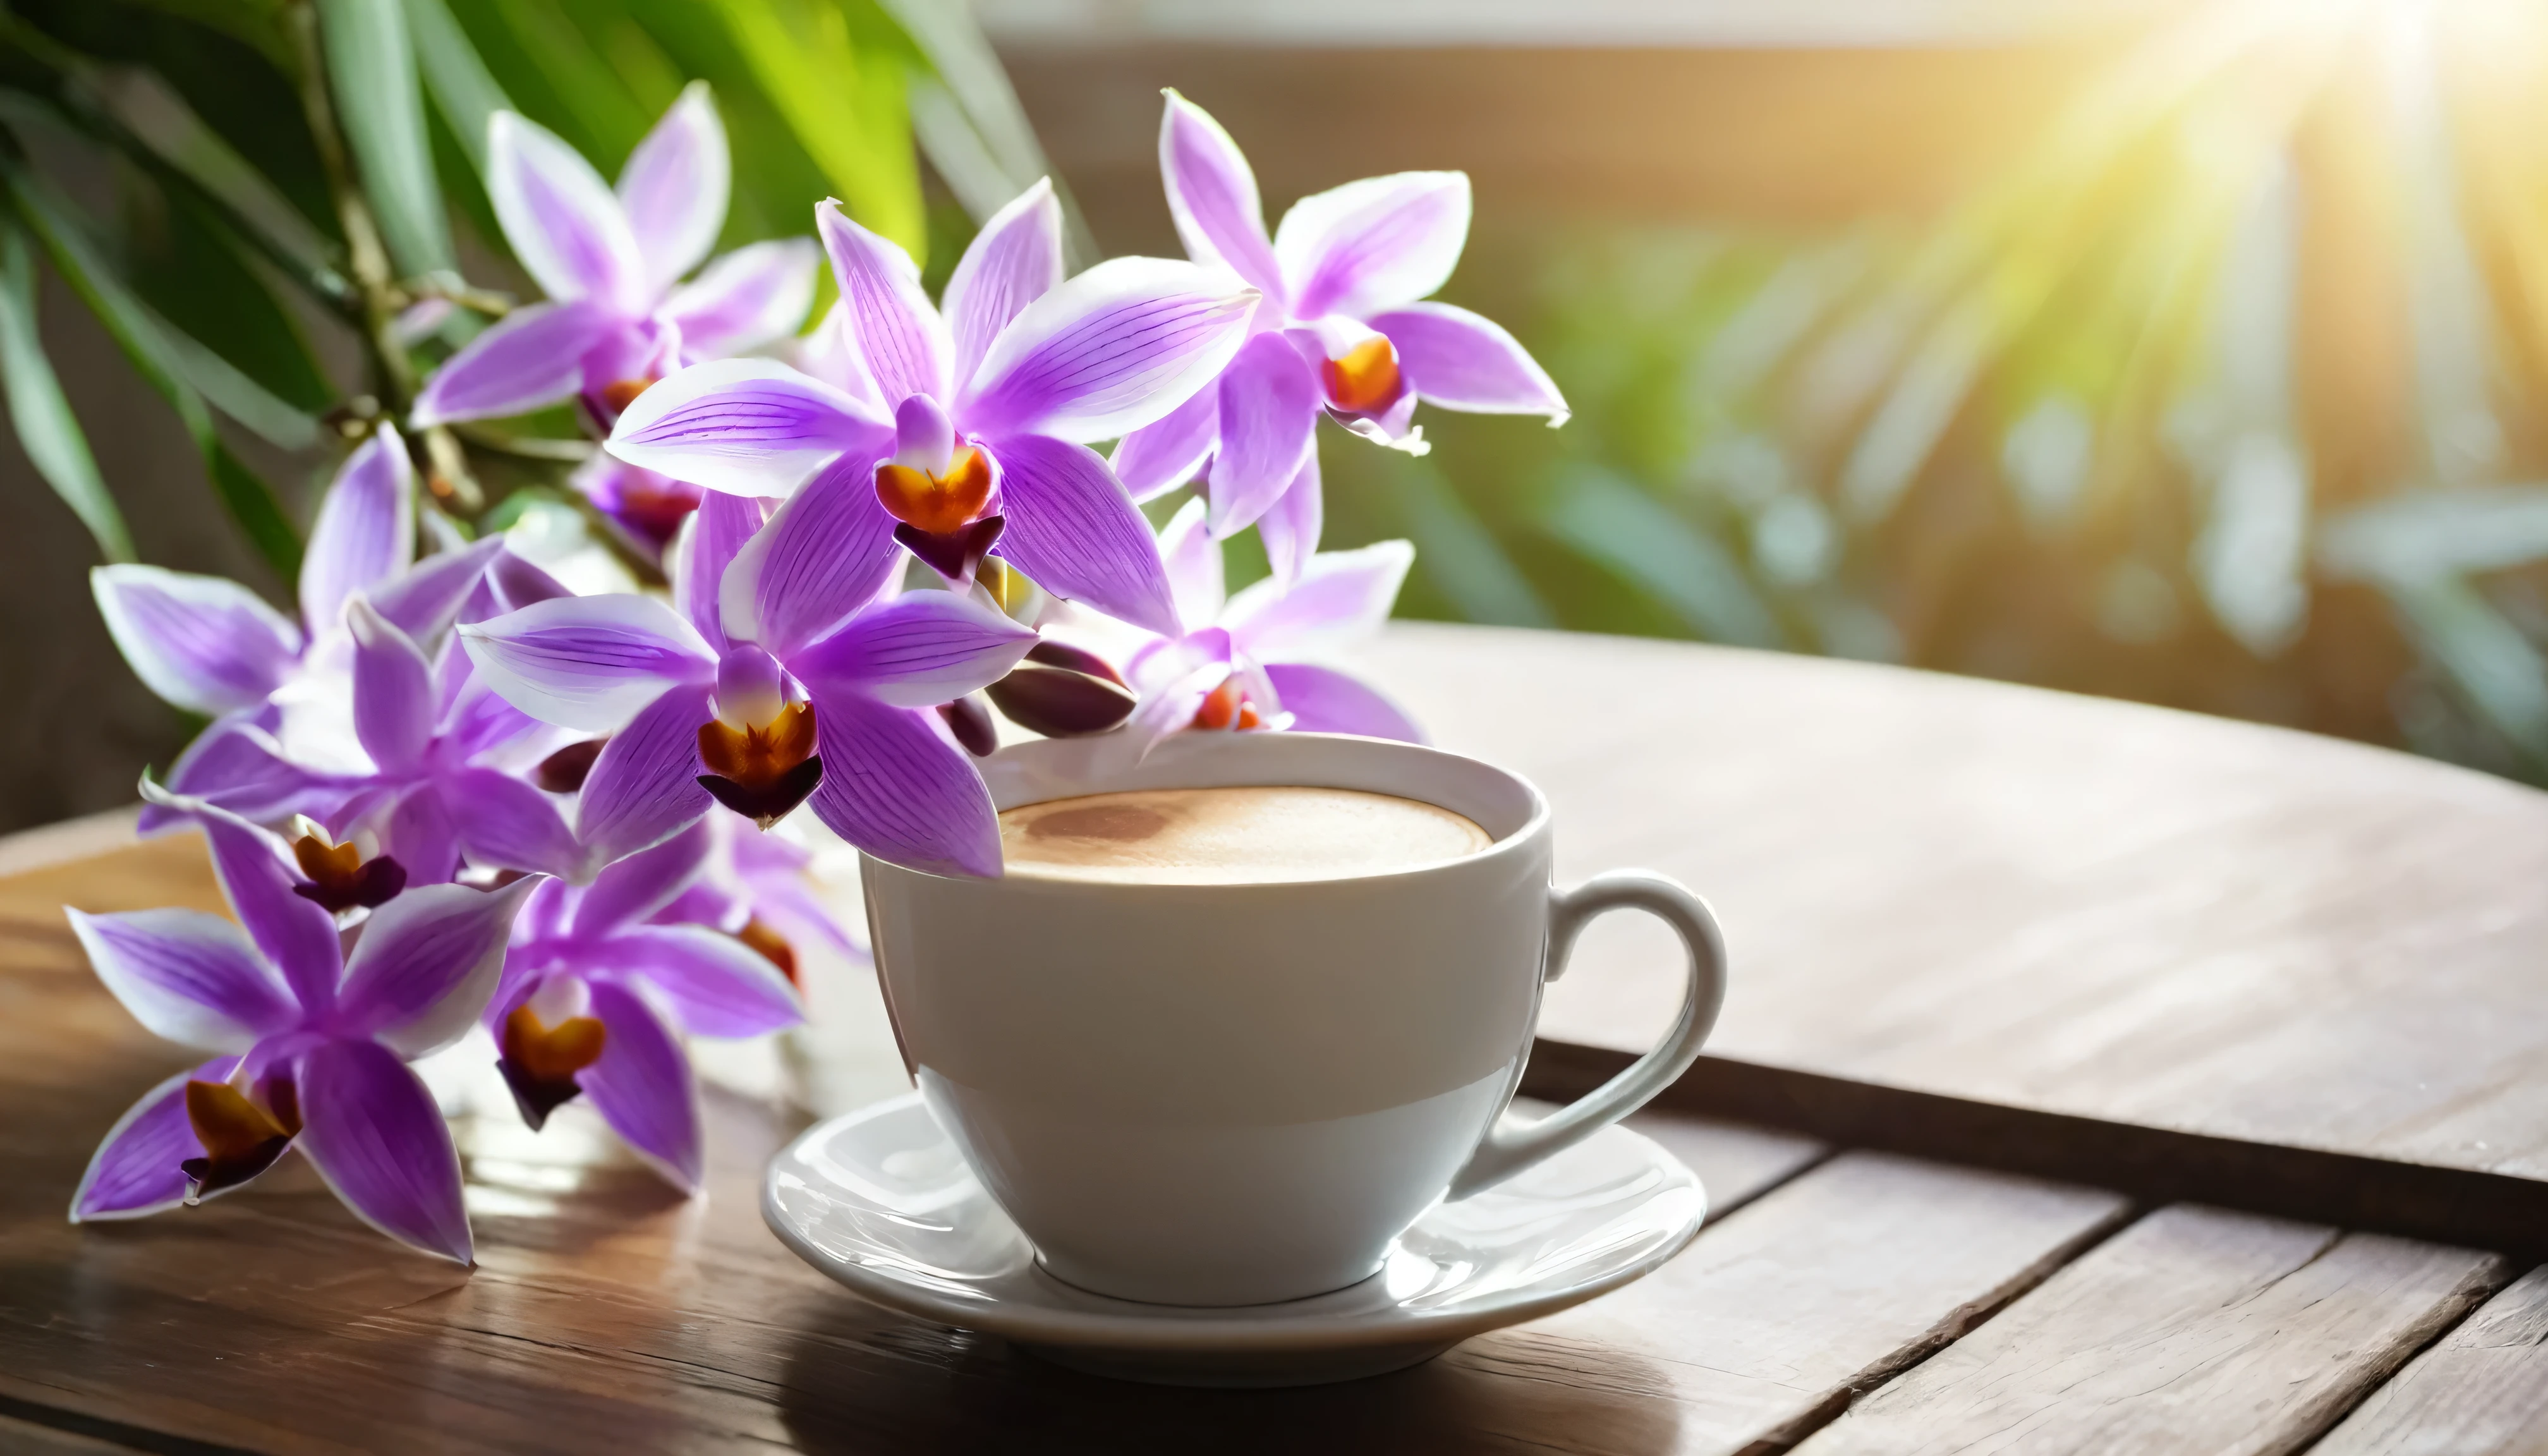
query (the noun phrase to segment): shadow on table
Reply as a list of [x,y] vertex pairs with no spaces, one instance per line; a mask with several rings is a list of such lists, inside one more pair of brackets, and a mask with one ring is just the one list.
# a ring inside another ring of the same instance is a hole
[[1669,1398],[1622,1401],[1621,1391],[1661,1391],[1666,1383],[1644,1362],[1624,1354],[1603,1369],[1600,1391],[1504,1368],[1493,1372],[1441,1359],[1390,1375],[1330,1385],[1282,1390],[1201,1390],[1121,1382],[1068,1371],[999,1340],[897,1318],[876,1309],[843,1308],[792,1339],[778,1397],[782,1421],[798,1450],[814,1453],[865,1452],[885,1448],[1136,1452],[1156,1450],[1453,1452],[1550,1446],[1634,1456],[1671,1449],[1678,1435],[1678,1412]]

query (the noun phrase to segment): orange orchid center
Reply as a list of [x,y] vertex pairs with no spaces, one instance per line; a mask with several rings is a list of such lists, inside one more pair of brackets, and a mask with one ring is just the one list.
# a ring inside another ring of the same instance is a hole
[[1401,372],[1394,348],[1387,336],[1375,334],[1352,347],[1342,357],[1327,359],[1322,367],[1327,396],[1337,409],[1355,412],[1376,412],[1391,404],[1401,392]]
[[295,1089],[288,1080],[277,1079],[267,1086],[267,1102],[262,1104],[228,1082],[189,1080],[183,1094],[189,1124],[205,1156],[183,1160],[182,1167],[191,1184],[187,1202],[194,1203],[202,1196],[244,1183],[271,1166],[302,1128]]
[[293,886],[295,892],[334,914],[358,907],[377,908],[399,893],[406,885],[407,871],[395,859],[383,855],[366,862],[355,843],[334,844],[313,826],[291,843],[295,860],[306,880]]
[[814,711],[809,701],[782,706],[771,721],[757,726],[735,727],[713,718],[698,728],[698,743],[702,761],[710,773],[751,790],[768,790],[817,752]]
[[337,845],[327,844],[316,834],[300,836],[292,845],[295,859],[307,879],[323,886],[350,883],[360,871],[361,857],[357,846],[350,842]]
[[606,1029],[600,1021],[591,1016],[571,1016],[552,1026],[545,1024],[527,1001],[510,1012],[505,1019],[500,1047],[503,1057],[529,1078],[542,1083],[562,1083],[598,1060],[606,1044]]
[[1233,728],[1250,729],[1261,727],[1264,721],[1254,704],[1246,699],[1237,678],[1233,676],[1226,680],[1206,697],[1192,721],[1194,727],[1215,731]]
[[764,920],[754,917],[735,935],[742,943],[768,959],[793,984],[800,986],[797,957],[791,945]]
[[988,458],[979,450],[967,448],[958,451],[943,474],[933,474],[915,467],[892,463],[877,466],[874,486],[879,502],[897,519],[936,536],[955,532],[978,516],[989,500],[993,478]]
[[636,399],[657,382],[654,378],[617,380],[605,385],[597,393],[598,397],[608,408],[614,415],[624,412]]

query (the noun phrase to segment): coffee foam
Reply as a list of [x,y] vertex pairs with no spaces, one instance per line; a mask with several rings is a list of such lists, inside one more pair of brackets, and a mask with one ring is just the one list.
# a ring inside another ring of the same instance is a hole
[[1386,794],[1308,786],[1237,786],[1124,791],[1048,801],[1006,810],[998,816],[1007,872],[1042,877],[1138,883],[1226,884],[1284,882],[1389,872],[1465,857],[1489,848],[1493,838],[1468,818],[1431,804]]

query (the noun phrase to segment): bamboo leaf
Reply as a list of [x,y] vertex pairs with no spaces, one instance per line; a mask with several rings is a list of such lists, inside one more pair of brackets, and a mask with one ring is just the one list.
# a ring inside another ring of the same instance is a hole
[[516,110],[443,0],[406,0],[407,13],[419,66],[433,101],[475,169],[484,173],[489,120],[497,110]]
[[[203,370],[208,359],[247,390],[264,393],[191,339],[183,341],[131,293],[123,281],[110,270],[62,201],[20,162],[11,157],[0,163],[14,210],[42,241],[54,266],[117,342],[138,373],[171,404],[204,459],[213,485],[243,533],[286,583],[297,579],[300,553],[299,537],[270,486],[236,458],[221,438],[210,407],[190,372]],[[289,407],[267,395],[275,410],[290,413]],[[315,439],[316,425],[304,416],[299,417]]]
[[2418,643],[2483,718],[2533,757],[2548,762],[2548,658],[2475,589],[2457,580],[2394,585],[2389,592]]
[[1041,177],[1051,177],[1064,214],[1065,247],[1072,268],[1086,267],[1101,256],[1073,198],[1048,161],[1008,76],[964,0],[877,0],[927,58],[932,74],[909,79],[910,114],[915,135],[934,167],[972,218],[981,223]]
[[1417,549],[1415,576],[1451,604],[1463,620],[1485,623],[1548,628],[1558,625],[1554,613],[1488,528],[1430,464],[1393,453],[1377,463],[1391,479],[1386,495]]
[[1784,637],[1777,620],[1748,583],[1741,563],[1722,545],[1634,487],[1606,472],[1586,470],[1565,485],[1542,516],[1545,528],[1581,554],[1663,602],[1704,639],[1755,647],[1782,646]]
[[10,416],[18,438],[30,461],[90,531],[105,561],[128,562],[136,559],[129,531],[102,479],[84,435],[44,351],[38,328],[36,266],[23,228],[12,220],[0,220],[0,384],[5,384]]
[[903,61],[883,49],[857,46],[842,11],[824,0],[733,0],[723,9],[727,26],[762,87],[852,213],[862,223],[920,256],[926,252],[927,228],[916,161],[907,142]]
[[365,197],[380,225],[384,241],[401,272],[413,277],[456,266],[435,169],[403,0],[316,0],[330,93],[353,155]]

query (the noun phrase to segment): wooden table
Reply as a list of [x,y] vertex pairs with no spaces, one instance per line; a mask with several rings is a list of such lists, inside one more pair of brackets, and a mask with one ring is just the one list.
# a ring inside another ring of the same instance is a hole
[[[1702,1173],[1715,1210],[1692,1248],[1653,1277],[1588,1307],[1473,1341],[1420,1369],[1345,1386],[1260,1394],[1162,1390],[1070,1375],[989,1340],[867,1308],[783,1253],[757,1217],[758,1169],[803,1116],[725,1092],[712,1097],[710,1192],[690,1203],[572,1138],[466,1140],[481,1265],[470,1272],[397,1253],[312,1186],[287,1184],[136,1224],[72,1228],[61,1214],[91,1146],[130,1099],[185,1058],[137,1030],[88,974],[58,911],[218,902],[192,840],[124,845],[111,828],[0,844],[0,1450],[805,1450],[1900,1451],[2506,1452],[2548,1449],[2548,1270],[2537,1270],[2548,1133],[2548,797],[2424,763],[2250,727],[1885,670],[1632,642],[1402,627],[1375,661],[1449,742],[1530,772],[1558,801],[1565,872],[1644,862],[1685,876],[1717,902],[1737,959],[1717,1052],[1641,1123]],[[1592,943],[1552,999],[1532,1085],[1559,1094],[1638,1046],[1661,1013],[1661,951],[1625,933]]]

